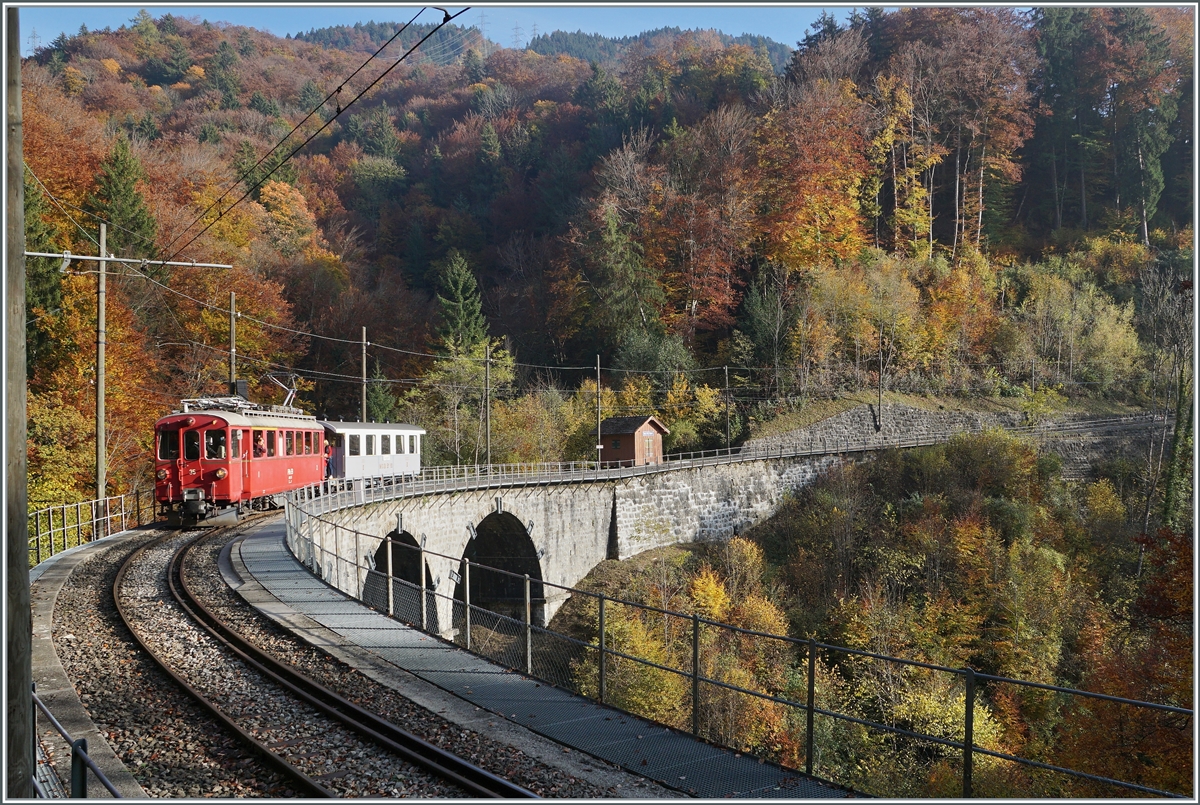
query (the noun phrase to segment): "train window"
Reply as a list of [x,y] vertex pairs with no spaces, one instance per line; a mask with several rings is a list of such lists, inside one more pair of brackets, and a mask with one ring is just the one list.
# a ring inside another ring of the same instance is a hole
[[161,460],[177,460],[179,457],[179,431],[164,431],[159,432],[159,447],[158,458]]
[[205,431],[205,459],[218,460],[226,458],[226,434],[224,430],[220,430],[211,429]]
[[274,457],[276,454],[277,432],[272,430],[266,432],[267,440],[267,457]]
[[232,458],[237,459],[241,457],[240,449],[241,449],[240,440],[241,431],[235,429],[230,431],[230,455]]
[[184,456],[185,460],[198,460],[200,457],[200,435],[199,431],[184,431]]
[[413,454],[417,453],[417,435],[409,435],[409,453]]
[[290,456],[295,454],[294,451],[294,431],[286,431],[284,435],[285,437],[285,447],[286,455]]
[[313,432],[304,432],[304,452],[307,456],[313,453]]
[[348,436],[348,455],[355,456],[360,455],[360,436],[356,434],[352,434]]
[[391,453],[391,435],[380,435],[380,451],[381,455],[387,455]]
[[397,454],[404,454],[404,440],[405,438],[403,434],[397,434],[395,437],[395,450]]
[[266,455],[266,447],[264,435],[264,431],[255,429],[253,432],[253,457],[262,457]]
[[375,440],[374,435],[366,435],[366,455],[374,455]]

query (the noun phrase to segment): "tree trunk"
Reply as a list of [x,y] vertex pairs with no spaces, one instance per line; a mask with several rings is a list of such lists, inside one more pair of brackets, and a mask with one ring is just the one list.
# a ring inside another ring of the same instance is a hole
[[982,228],[982,224],[984,208],[984,186],[986,166],[986,139],[981,150],[979,174],[978,195],[977,228],[975,242],[976,249],[979,250],[981,246]]
[[956,131],[955,175],[954,194],[954,235],[952,243],[952,257],[956,255],[961,221],[960,184],[961,150],[961,133]]
[[893,145],[892,168],[893,190],[893,235],[892,250],[897,251],[901,240],[899,211],[901,204],[901,200],[900,187],[897,178],[897,160],[895,152],[895,147]]
[[1056,231],[1062,228],[1062,204],[1057,181],[1057,166],[1056,153],[1052,144],[1051,157],[1052,181],[1054,197],[1055,215],[1055,222],[1054,227]]
[[932,258],[934,240],[933,235],[934,209],[934,193],[936,165],[932,165],[929,171],[929,189],[927,194],[929,211],[928,222],[928,259]]
[[1149,247],[1147,211],[1147,198],[1145,178],[1145,173],[1146,169],[1140,134],[1139,132],[1137,143],[1137,151],[1139,170],[1139,177],[1141,190],[1140,197],[1140,207],[1143,241],[1145,246]]
[[1082,122],[1079,126],[1080,139],[1079,154],[1080,197],[1081,211],[1081,228],[1087,230],[1088,226],[1086,197],[1085,170],[1086,168],[1086,153],[1082,138]]

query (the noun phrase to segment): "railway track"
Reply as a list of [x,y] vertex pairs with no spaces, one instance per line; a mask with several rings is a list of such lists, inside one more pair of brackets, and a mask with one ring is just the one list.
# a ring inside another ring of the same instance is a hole
[[225,624],[193,595],[188,582],[188,551],[213,531],[199,536],[170,534],[133,552],[118,573],[112,589],[119,613],[141,648],[188,693],[280,773],[288,776],[299,794],[315,797],[348,796],[430,796],[487,798],[531,798],[537,795],[426,741],[369,712],[266,654]]

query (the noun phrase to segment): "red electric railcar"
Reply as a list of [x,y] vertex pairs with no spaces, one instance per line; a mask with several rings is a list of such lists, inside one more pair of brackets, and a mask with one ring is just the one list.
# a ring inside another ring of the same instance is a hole
[[160,419],[155,425],[155,491],[160,510],[173,524],[188,525],[233,520],[245,509],[268,509],[282,504],[282,493],[323,481],[326,467],[324,429],[316,419],[297,410],[279,406],[261,407],[236,397],[183,400],[183,410]]

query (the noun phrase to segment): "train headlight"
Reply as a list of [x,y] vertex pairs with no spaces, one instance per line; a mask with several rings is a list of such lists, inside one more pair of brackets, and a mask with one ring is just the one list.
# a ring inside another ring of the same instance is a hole
[[217,469],[215,473],[215,477],[219,480],[226,478],[228,474],[224,468],[220,468],[222,469]]
[[156,473],[156,478],[159,480],[165,480],[168,476],[168,471],[164,468],[159,468]]

